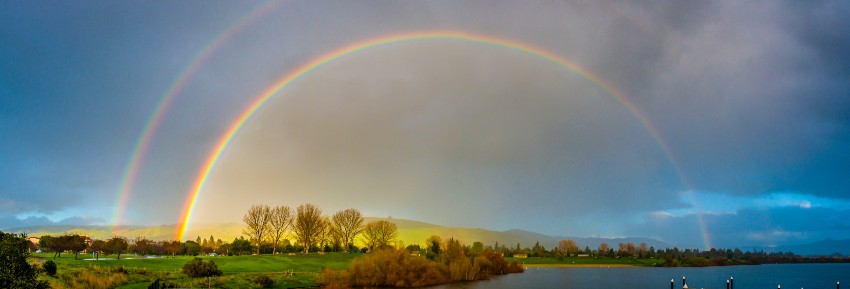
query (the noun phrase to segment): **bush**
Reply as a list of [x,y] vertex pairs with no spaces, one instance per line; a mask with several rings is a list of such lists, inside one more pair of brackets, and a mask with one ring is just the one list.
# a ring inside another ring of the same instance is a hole
[[182,272],[193,278],[197,277],[222,276],[222,271],[218,269],[216,264],[211,260],[205,262],[200,258],[196,257],[182,267]]
[[449,279],[448,269],[444,265],[416,256],[412,256],[404,250],[379,250],[375,252],[353,260],[348,270],[349,284],[355,287],[377,287],[381,286],[394,287],[419,287],[446,283]]
[[320,285],[325,289],[345,289],[350,288],[349,284],[350,280],[347,275],[347,271],[336,272],[330,269],[326,268],[317,276],[316,283]]
[[127,272],[123,266],[118,266],[113,268],[112,269],[112,273],[121,274],[127,274]]
[[48,260],[48,261],[44,263],[42,267],[49,276],[54,276],[57,272],[57,265],[52,260]]
[[274,282],[269,276],[265,275],[260,275],[262,276],[258,276],[255,280],[256,285],[257,285],[263,288],[270,288],[274,286]]

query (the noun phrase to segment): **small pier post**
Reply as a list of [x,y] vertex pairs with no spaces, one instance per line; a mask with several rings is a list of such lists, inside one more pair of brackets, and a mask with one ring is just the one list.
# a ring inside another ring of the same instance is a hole
[[684,287],[686,284],[686,278],[687,277],[683,276],[682,281],[682,286]]
[[671,289],[674,289],[674,279],[671,279],[670,286]]
[[734,278],[732,277],[730,277],[730,289],[734,289]]
[[726,289],[730,289],[730,280],[727,279],[726,282]]

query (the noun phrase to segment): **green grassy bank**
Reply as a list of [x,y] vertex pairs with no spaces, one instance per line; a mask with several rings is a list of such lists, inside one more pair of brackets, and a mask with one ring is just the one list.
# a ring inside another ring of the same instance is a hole
[[53,254],[32,254],[31,262],[45,262],[52,259],[59,266],[58,274],[53,278],[41,273],[41,279],[49,280],[53,288],[86,288],[93,285],[85,286],[75,281],[83,282],[87,279],[105,280],[106,283],[110,278],[121,285],[116,288],[145,288],[158,278],[183,287],[206,288],[208,284],[217,288],[258,288],[253,283],[258,276],[267,275],[275,281],[275,288],[299,288],[315,286],[315,275],[326,267],[337,270],[347,268],[356,254],[329,253],[324,255],[315,254],[290,256],[286,255],[234,256],[201,257],[205,260],[213,260],[224,275],[210,278],[191,278],[180,272],[181,268],[194,257],[183,256],[160,258],[147,258],[139,256],[122,255],[120,260],[115,260],[115,255],[101,256],[101,260],[81,260],[85,258],[91,258],[91,255],[81,255],[75,261],[73,254],[63,254],[61,258],[53,259]]

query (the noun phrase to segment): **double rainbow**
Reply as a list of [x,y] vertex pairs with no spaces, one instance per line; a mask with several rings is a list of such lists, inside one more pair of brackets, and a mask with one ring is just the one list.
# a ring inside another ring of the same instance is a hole
[[527,44],[505,39],[453,31],[428,31],[402,34],[370,39],[346,46],[312,60],[286,75],[255,97],[253,102],[230,125],[225,133],[221,136],[214,149],[207,158],[196,178],[191,191],[188,195],[176,235],[177,240],[185,239],[196,205],[211,172],[215,167],[221,155],[227,148],[230,142],[245,123],[266,101],[296,80],[323,65],[348,55],[372,48],[402,42],[424,41],[440,39],[445,40],[454,40],[475,43],[506,48],[538,57],[570,71],[577,73],[589,80],[606,92],[614,97],[632,113],[647,130],[675,168],[680,178],[684,180],[683,175],[676,159],[656,127],[652,124],[645,114],[618,90],[598,76],[578,64],[543,49]]

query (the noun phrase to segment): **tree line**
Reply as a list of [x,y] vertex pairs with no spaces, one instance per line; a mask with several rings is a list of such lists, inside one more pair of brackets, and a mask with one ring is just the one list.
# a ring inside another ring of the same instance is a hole
[[[254,246],[257,255],[263,253],[262,247],[271,247],[271,254],[277,253],[281,249],[289,253],[296,248],[306,254],[317,251],[324,252],[330,251],[347,253],[359,249],[355,244],[358,236],[362,236],[362,241],[365,245],[364,249],[375,249],[390,246],[397,236],[397,227],[394,223],[384,220],[377,220],[366,223],[361,213],[356,209],[351,208],[339,211],[330,216],[324,215],[320,208],[312,204],[304,204],[297,207],[294,211],[288,206],[253,205],[243,217],[244,227],[242,231]],[[289,241],[288,236],[294,237],[295,246]]]
[[173,240],[154,241],[143,237],[138,237],[131,239],[121,236],[115,236],[105,240],[93,239],[73,233],[59,236],[44,235],[40,237],[38,244],[33,244],[28,241],[28,250],[40,250],[53,253],[53,259],[60,257],[62,253],[69,252],[75,254],[76,260],[79,253],[93,254],[95,259],[99,259],[103,255],[115,255],[118,260],[122,254],[175,256],[180,255],[194,256],[214,253],[224,255],[240,255],[250,253],[254,248],[245,238],[236,238],[230,243],[217,239],[212,236],[207,239],[202,239],[199,235],[196,240],[188,240],[184,242]]
[[478,250],[498,252],[510,256],[521,254],[531,257],[551,257],[558,258],[582,256],[596,258],[617,258],[660,259],[655,265],[663,267],[689,266],[694,267],[736,265],[752,265],[768,263],[814,263],[837,262],[850,262],[850,260],[839,256],[823,257],[805,257],[789,252],[742,251],[740,248],[730,249],[713,248],[709,250],[669,248],[657,249],[642,242],[636,245],[631,242],[619,242],[616,248],[603,241],[594,250],[587,246],[580,248],[574,240],[566,240],[560,240],[552,250],[548,250],[538,242],[531,248],[522,248],[518,242],[515,247],[508,247],[497,242],[494,246],[484,246],[478,242],[474,243],[469,250],[474,251]]

